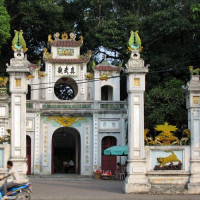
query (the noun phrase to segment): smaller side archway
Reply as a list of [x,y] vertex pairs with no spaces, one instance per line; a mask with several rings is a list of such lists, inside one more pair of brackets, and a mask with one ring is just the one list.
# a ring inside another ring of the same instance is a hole
[[107,156],[103,154],[104,150],[110,147],[118,145],[117,144],[117,139],[115,137],[111,136],[107,136],[102,139],[101,149],[102,147],[102,153],[101,166],[102,170],[109,170],[113,173],[111,174],[115,174],[117,162],[117,157],[115,156]]
[[30,175],[31,173],[31,137],[27,135],[26,136],[26,151],[27,165],[27,175]]
[[101,100],[104,101],[112,101],[113,99],[113,87],[108,85],[104,85],[106,86],[101,87]]
[[26,95],[26,99],[29,100],[31,100],[31,87],[32,86],[28,85],[28,91]]

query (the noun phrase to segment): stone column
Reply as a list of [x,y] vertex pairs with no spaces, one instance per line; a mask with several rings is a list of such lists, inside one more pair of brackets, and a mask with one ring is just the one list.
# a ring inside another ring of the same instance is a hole
[[99,156],[98,149],[98,114],[94,114],[93,117],[93,171],[95,171],[99,168],[98,157]]
[[35,138],[34,145],[34,174],[39,174],[40,172],[40,113],[36,113],[35,116],[35,131],[34,140]]
[[187,92],[187,99],[188,119],[188,128],[190,129],[191,133],[191,142],[190,155],[191,153],[190,162],[190,173],[191,173],[188,186],[188,192],[194,194],[200,194],[200,79],[199,81],[200,76],[198,75],[192,75],[190,82],[188,83]]
[[148,182],[148,179],[145,174],[146,172],[146,162],[144,148],[144,102],[145,80],[145,74],[149,71],[144,65],[144,60],[140,58],[139,50],[132,50],[130,58],[126,67],[127,80],[128,102],[128,151],[129,149],[128,158],[128,175],[125,180],[124,189],[125,193],[144,193],[150,190],[151,186]]
[[22,177],[21,176],[22,180],[26,181],[27,180],[26,171],[27,173],[26,154],[26,104],[27,82],[27,75],[29,72],[29,68],[27,67],[31,64],[27,61],[27,59],[24,55],[24,50],[22,49],[20,50],[15,50],[14,52],[14,56],[15,57],[10,60],[10,65],[8,65],[7,72],[8,72],[10,76],[9,80],[10,82],[10,87],[9,85],[11,96],[11,159]]
[[[6,85],[0,87],[0,136],[2,136],[10,133],[9,132],[5,131],[10,128],[9,125],[9,105],[10,101],[7,91]],[[4,80],[9,80],[6,78],[4,78]]]

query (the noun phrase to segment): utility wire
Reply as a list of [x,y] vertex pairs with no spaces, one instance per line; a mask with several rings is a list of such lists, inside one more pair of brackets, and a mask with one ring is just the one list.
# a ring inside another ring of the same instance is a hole
[[[165,69],[170,66],[174,66],[174,67],[178,65],[185,64],[185,62],[180,62],[182,63],[178,63],[174,65],[172,64],[166,66],[161,68],[158,68],[154,71],[147,72],[151,74],[153,73],[158,73],[167,72],[174,71],[182,69],[186,69],[184,68],[178,68],[172,69],[174,68]],[[49,82],[47,83],[29,84],[30,86],[33,85],[41,85],[50,84],[54,84],[57,82]],[[89,82],[93,82],[100,79],[96,78],[94,79],[86,81]],[[81,81],[87,80],[88,79],[83,79],[85,80],[81,79],[83,80],[76,80],[76,82],[77,82],[86,83]],[[200,59],[195,59],[197,60],[190,61],[190,63],[197,62],[195,61],[200,61]],[[124,76],[125,75],[121,75],[119,76],[115,76],[111,78],[120,77]],[[112,77],[108,78],[109,79]]]
[[[76,85],[81,84],[92,82],[101,81],[100,79],[96,79],[94,80],[89,80],[77,83],[78,84]],[[119,75],[121,76],[116,76],[108,77],[108,79],[110,79],[120,77],[124,77],[127,75]],[[55,88],[53,87],[44,87],[45,88],[30,89],[33,90],[39,90],[51,88]],[[67,82],[67,83],[71,83],[69,82],[71,81]],[[75,81],[70,82],[72,83]]]
[[[159,73],[170,72],[182,69],[186,69],[184,68],[177,68],[175,69],[171,68],[167,70],[153,71],[147,72],[150,74]],[[91,82],[102,81],[98,78],[90,80],[79,82],[78,81],[77,85],[80,84],[82,84]],[[117,76],[113,76],[107,78],[110,79],[121,77],[126,77],[125,73],[124,75]],[[30,89],[33,90],[41,90],[51,88],[55,88],[53,87],[44,87],[45,88]],[[46,83],[44,84],[48,84],[50,83]],[[72,80],[71,84],[73,82]],[[69,82],[70,84],[70,81]]]

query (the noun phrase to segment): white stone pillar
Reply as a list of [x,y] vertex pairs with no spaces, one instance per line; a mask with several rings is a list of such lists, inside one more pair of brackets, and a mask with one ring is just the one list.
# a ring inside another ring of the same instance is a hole
[[199,81],[200,76],[198,75],[192,75],[192,77],[189,83],[188,82],[187,95],[187,99],[188,119],[188,128],[190,129],[191,133],[191,146],[190,151],[191,155],[190,166],[190,171],[191,175],[189,181],[188,188],[188,192],[194,194],[200,194],[200,79]]
[[39,174],[40,172],[40,113],[36,113],[35,116],[35,135],[34,139],[35,137],[34,148],[34,174]]
[[98,114],[94,114],[93,117],[93,171],[95,171],[99,168],[98,161],[98,154],[99,156],[98,149]]
[[21,179],[25,181],[27,180],[26,171],[27,173],[26,152],[26,104],[27,82],[27,74],[29,73],[29,69],[28,67],[30,63],[27,60],[24,56],[24,54],[23,50],[15,50],[14,56],[15,57],[11,59],[10,64],[7,69],[8,74],[9,73],[10,77],[9,82],[10,80],[10,87],[9,85],[11,96],[11,159],[19,172],[20,172],[21,178]]
[[91,170],[90,159],[91,148],[90,141],[90,124],[85,124],[85,136],[84,153],[85,157],[84,162],[85,163],[84,166],[85,175],[91,175],[90,168]]
[[126,67],[127,80],[128,102],[128,151],[129,149],[128,156],[128,175],[125,180],[124,189],[125,193],[144,193],[150,190],[151,186],[148,182],[148,178],[146,176],[146,162],[144,148],[144,102],[145,80],[145,74],[149,71],[144,65],[144,60],[140,58],[139,50],[132,50],[131,56]]

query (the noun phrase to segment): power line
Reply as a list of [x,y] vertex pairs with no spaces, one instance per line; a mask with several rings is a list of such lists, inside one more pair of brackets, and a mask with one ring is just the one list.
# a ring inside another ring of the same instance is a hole
[[[172,69],[174,68],[165,69],[170,66],[174,66],[175,68],[175,66],[184,64],[187,62],[181,62],[181,63],[166,65],[165,67],[159,68],[158,68],[154,71],[147,72],[151,74],[153,73],[160,73],[174,71],[182,69],[185,69],[185,66],[184,68],[180,68]],[[54,84],[57,82],[48,82],[48,83],[28,84],[31,85],[41,85],[50,84]],[[89,82],[94,82],[94,80],[100,80],[97,78],[94,79],[86,81]],[[77,82],[86,83],[81,81],[87,80],[88,79],[83,79],[85,80],[81,79],[83,80],[76,80],[76,82]],[[190,61],[190,63],[197,62],[195,61],[200,61],[200,59],[195,59],[197,60]],[[125,75],[120,75],[122,76],[115,76],[117,77],[121,77]],[[115,78],[114,76],[113,78]],[[108,79],[110,79],[109,77]]]
[[[184,68],[177,68],[175,69],[171,68],[167,70],[153,71],[148,72],[149,74],[158,73],[170,72],[182,69],[186,69]],[[92,82],[101,81],[101,80],[100,78],[96,78],[96,79],[89,80],[81,82],[76,83],[78,84],[83,84]],[[120,78],[122,77],[126,77],[125,73],[124,75],[116,76],[112,76],[107,78],[110,79],[120,77]],[[55,88],[53,87],[44,87],[45,88],[30,89],[33,90],[42,90],[51,88]],[[71,84],[73,82],[72,80]],[[45,83],[48,84],[50,83]],[[69,82],[70,84],[70,81]]]
[[[78,82],[77,85],[80,84],[82,84],[92,82],[100,81],[102,80],[98,78],[98,79],[84,81],[82,82]],[[108,77],[108,79],[110,79],[120,77],[124,77],[127,75],[119,75],[121,76],[116,76]],[[53,87],[44,87],[45,88],[30,89],[33,90],[39,90],[51,88],[55,88]],[[67,83],[71,83],[69,82],[71,81],[67,82]],[[72,83],[75,81],[70,82]]]

